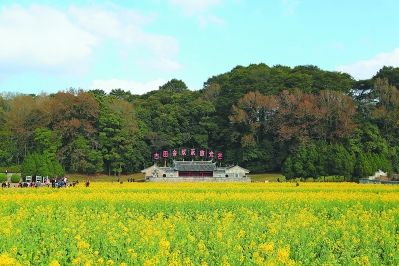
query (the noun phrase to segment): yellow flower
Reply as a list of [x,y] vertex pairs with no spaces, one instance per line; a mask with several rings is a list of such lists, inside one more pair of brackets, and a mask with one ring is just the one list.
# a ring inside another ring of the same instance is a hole
[[200,240],[197,245],[198,246],[198,250],[201,252],[207,251],[205,250],[207,249],[204,241],[205,240]]
[[81,263],[81,259],[82,258],[78,257],[74,259],[73,258],[72,263],[74,265],[80,265]]
[[259,251],[258,253],[257,251],[253,253],[253,259],[256,265],[263,265],[264,261],[264,259],[260,256]]
[[185,257],[184,260],[184,264],[183,262],[184,265],[189,266],[193,265],[193,263],[191,261],[190,257]]
[[49,265],[50,266],[60,266],[60,263],[56,260],[52,260]]
[[170,246],[170,242],[169,241],[165,239],[161,239],[160,242],[160,246],[161,250],[169,250]]
[[97,265],[103,265],[104,261],[104,259],[103,258],[99,258],[97,261]]
[[128,253],[129,253],[132,260],[138,259],[136,258],[138,257],[136,251],[135,253],[134,249],[130,248],[128,249]]
[[17,265],[21,265],[17,260],[10,256],[9,255],[8,253],[3,253],[1,254],[0,255],[0,263],[1,265],[12,266]]
[[110,259],[106,261],[106,265],[114,265],[114,261]]
[[280,262],[287,262],[289,259],[290,251],[289,247],[284,247],[286,248],[279,249],[277,253],[277,257]]
[[274,244],[271,242],[267,243],[263,243],[259,245],[259,250],[264,253],[267,254],[271,253],[272,251],[273,253],[274,248]]
[[369,260],[368,256],[365,255],[360,257],[355,257],[354,260],[355,263],[362,266],[366,266],[371,265],[369,261]]
[[238,234],[238,237],[241,238],[244,236],[245,236],[245,231],[241,229]]
[[15,246],[13,246],[11,250],[11,253],[15,255],[17,252],[17,247]]
[[79,240],[77,244],[78,249],[88,249],[90,246],[90,244],[82,240]]
[[228,258],[225,254],[222,258],[222,266],[230,266],[230,264],[228,260]]

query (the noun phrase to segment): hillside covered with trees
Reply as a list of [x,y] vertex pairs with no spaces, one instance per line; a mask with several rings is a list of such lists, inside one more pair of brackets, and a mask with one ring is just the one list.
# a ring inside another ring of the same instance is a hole
[[238,164],[255,172],[282,171],[287,178],[300,177],[317,177],[327,175],[341,175],[351,178],[368,176],[378,169],[390,172],[399,172],[399,68],[383,67],[372,79],[357,81],[347,74],[322,70],[315,66],[299,66],[292,68],[278,65],[271,67],[264,64],[246,66],[238,66],[226,73],[211,77],[204,84],[203,90],[195,91],[189,90],[183,81],[174,79],[155,90],[143,95],[133,95],[129,92],[118,89],[106,94],[102,89],[87,91],[73,90],[47,95],[4,94],[0,99],[0,137],[0,167],[21,166],[22,173],[34,173],[42,175],[62,175],[64,171],[89,174],[102,172],[112,174],[137,172],[152,163],[151,153],[156,150],[192,147],[210,148],[224,151],[224,164]]

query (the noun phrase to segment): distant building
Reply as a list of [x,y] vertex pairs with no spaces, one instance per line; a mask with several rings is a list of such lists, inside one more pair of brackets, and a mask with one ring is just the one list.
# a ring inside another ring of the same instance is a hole
[[388,173],[381,171],[383,170],[378,170],[374,175],[370,176],[367,178],[361,178],[359,179],[359,183],[366,184],[394,184],[399,185],[399,175],[395,174],[392,175],[390,179],[388,176]]
[[185,181],[214,181],[218,182],[223,181],[230,182],[250,182],[250,178],[246,176],[250,171],[239,166],[218,167],[215,162],[209,161],[173,161],[173,166],[167,167],[160,167],[155,164],[141,171],[144,174],[147,181],[170,181],[174,182]]
[[374,175],[368,177],[370,178],[367,179],[372,180],[382,180],[387,181],[388,179],[388,173],[384,172],[383,171],[379,169],[380,170],[376,171]]

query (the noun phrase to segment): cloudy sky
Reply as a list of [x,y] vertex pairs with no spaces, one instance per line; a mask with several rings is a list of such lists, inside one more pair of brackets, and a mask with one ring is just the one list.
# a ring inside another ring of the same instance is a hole
[[263,62],[269,65],[281,64],[292,66],[303,64],[314,64],[324,69],[348,72],[357,79],[369,78],[383,65],[399,66],[399,1],[393,0],[188,0],[64,1],[0,0],[0,91],[30,93],[53,92],[71,87],[87,89],[98,88],[106,90],[122,88],[139,94],[156,88],[171,78],[183,79],[191,89],[199,89],[210,76],[228,71],[235,66]]

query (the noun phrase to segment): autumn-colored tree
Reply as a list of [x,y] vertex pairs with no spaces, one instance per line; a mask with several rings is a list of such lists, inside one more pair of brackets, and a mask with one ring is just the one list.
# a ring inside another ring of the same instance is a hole
[[314,115],[318,115],[317,133],[321,138],[330,142],[339,139],[350,136],[356,127],[354,120],[356,113],[354,102],[350,97],[336,91],[331,91],[325,90],[320,92],[316,97],[318,108],[318,112]]
[[278,97],[278,110],[276,120],[277,130],[279,138],[284,141],[288,141],[296,139],[300,142],[306,141],[310,138],[315,139],[321,139],[327,141],[331,141],[350,136],[353,132],[355,128],[354,117],[356,112],[353,100],[349,97],[339,92],[324,90],[317,94],[304,93],[298,90],[292,91],[283,91]]
[[[172,149],[180,147],[201,147],[224,151],[224,164],[236,163],[255,171],[280,171],[284,161],[288,175],[299,174],[317,177],[321,174],[337,174],[363,176],[379,167],[399,171],[399,115],[398,68],[384,67],[373,79],[356,81],[348,74],[322,70],[314,65],[291,67],[279,65],[254,64],[247,66],[238,66],[228,72],[211,77],[206,81],[202,90],[190,91],[182,80],[173,79],[156,89],[143,95],[136,95],[121,89],[115,89],[108,93],[109,88],[100,88],[86,92],[72,89],[54,94],[26,95],[3,94],[0,98],[0,165],[20,164],[30,153],[46,157],[47,164],[40,166],[41,173],[55,172],[52,162],[62,162],[55,168],[88,173],[103,171],[108,173],[135,172],[151,163],[151,150]],[[352,172],[353,159],[356,163]]]
[[87,136],[93,135],[96,131],[95,123],[96,125],[99,112],[99,106],[95,99],[88,93],[81,92],[77,95],[71,94],[72,93],[59,92],[53,96],[50,103],[51,107],[51,120],[50,124],[52,128],[56,130],[60,133],[64,140],[69,140],[80,134]]
[[[272,120],[275,114],[278,109],[278,104],[276,100],[275,96],[266,96],[261,94],[261,93],[257,91],[255,92],[250,92],[246,94],[239,100],[238,104],[233,106],[232,110],[232,114],[230,117],[230,121],[243,124],[249,127],[251,135],[255,138],[256,142],[259,142],[259,138],[262,133],[272,128]],[[248,136],[243,139],[247,142],[252,139]]]
[[10,100],[8,109],[5,114],[6,121],[5,125],[13,134],[12,140],[15,144],[15,152],[14,156],[18,164],[29,152],[33,146],[33,137],[35,128],[44,127],[48,124],[49,114],[45,110],[47,103],[47,99],[45,96],[39,97],[35,97],[28,95],[17,95]]
[[301,142],[307,141],[311,137],[315,136],[317,133],[315,129],[319,119],[319,107],[316,101],[316,96],[312,94],[304,93],[298,90],[288,91],[286,90],[278,95],[278,111],[276,115],[276,130],[278,137],[281,141],[288,141],[297,140]]
[[94,139],[97,132],[98,114],[99,116],[99,105],[92,95],[84,92],[78,92],[76,95],[69,92],[59,92],[52,97],[50,103],[51,117],[49,127],[56,131],[62,137],[62,147],[59,152],[60,158],[66,168],[69,169],[71,162],[70,154],[72,153],[73,143],[76,138],[81,135],[88,138]]

